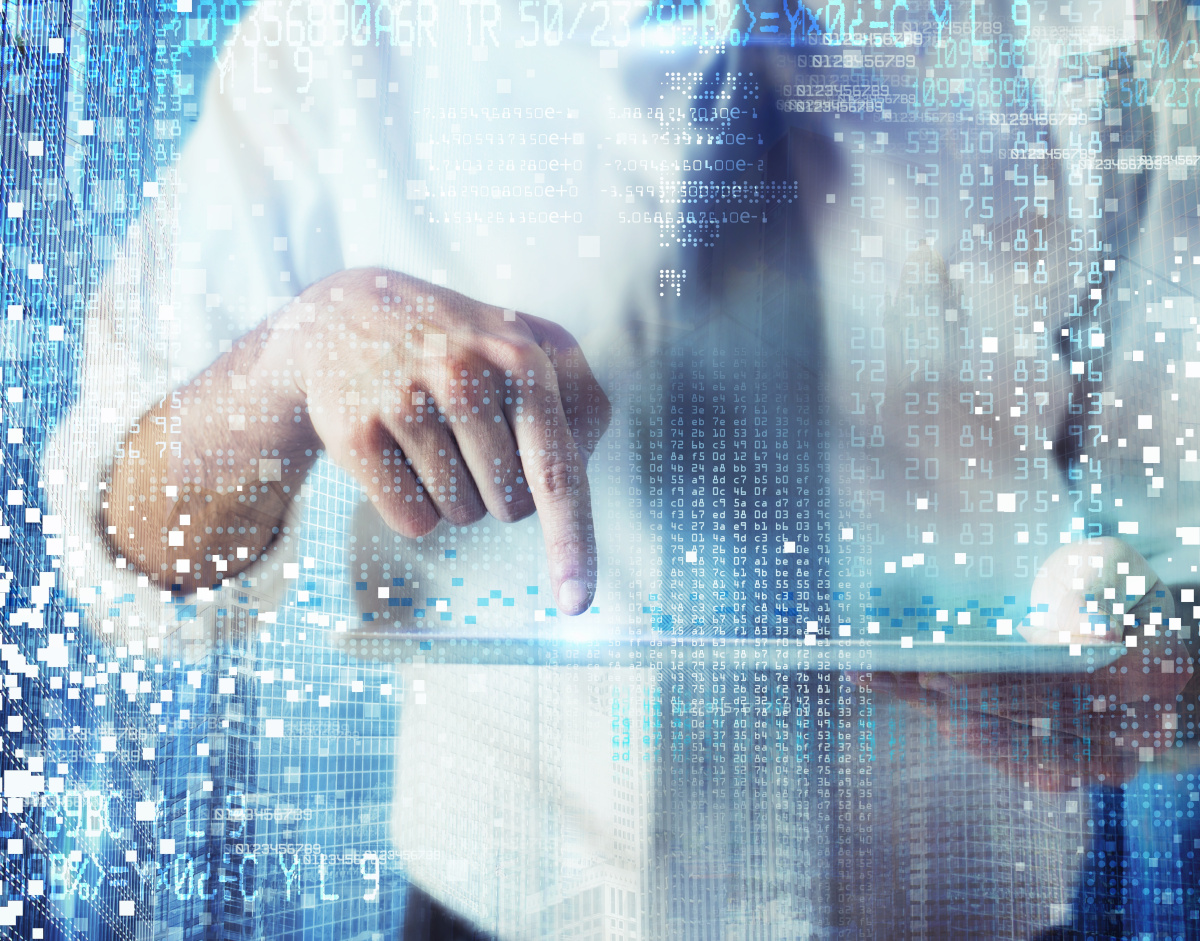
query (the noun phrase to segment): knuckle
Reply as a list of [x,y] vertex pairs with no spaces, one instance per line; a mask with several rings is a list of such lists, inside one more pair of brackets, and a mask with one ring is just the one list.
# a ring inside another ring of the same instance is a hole
[[561,324],[551,320],[530,315],[525,315],[527,321],[538,335],[542,338],[543,343],[547,343],[561,353],[578,349],[578,342],[572,333]]
[[442,392],[452,392],[462,387],[462,381],[465,377],[469,382],[474,372],[472,365],[466,358],[460,356],[448,355],[443,363],[439,380]]
[[409,427],[432,412],[437,397],[414,383],[406,383],[396,388],[390,399],[388,407],[392,425]]
[[553,335],[560,350],[576,353],[580,352],[580,347],[578,341],[573,333],[565,327],[560,324],[555,324],[554,327]]
[[379,434],[379,430],[375,422],[357,422],[342,426],[342,436],[343,444],[349,455],[357,461],[364,458],[370,461],[377,457],[376,453]]
[[528,338],[507,335],[491,338],[488,342],[488,355],[495,364],[502,369],[518,372],[531,368],[539,358],[544,358],[538,345]]
[[560,324],[542,320],[542,334],[545,342],[552,346],[559,355],[572,356],[579,354],[579,345],[573,334]]
[[454,359],[446,363],[438,380],[438,388],[433,391],[439,406],[450,412],[458,412],[461,406],[468,404],[468,400],[473,398],[479,387],[472,384],[472,379],[478,378],[477,372],[466,360]]
[[556,497],[563,496],[569,496],[578,491],[580,479],[580,470],[579,463],[556,459],[547,462],[537,469],[536,478],[540,489],[548,495]]

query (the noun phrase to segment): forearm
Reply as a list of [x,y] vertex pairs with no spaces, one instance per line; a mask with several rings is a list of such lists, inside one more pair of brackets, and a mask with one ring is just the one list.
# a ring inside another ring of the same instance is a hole
[[297,383],[291,353],[292,332],[268,322],[241,338],[200,375],[179,388],[146,413],[126,437],[111,468],[109,495],[100,516],[111,549],[161,586],[188,593],[242,571],[260,557],[277,536],[284,517],[320,448]]

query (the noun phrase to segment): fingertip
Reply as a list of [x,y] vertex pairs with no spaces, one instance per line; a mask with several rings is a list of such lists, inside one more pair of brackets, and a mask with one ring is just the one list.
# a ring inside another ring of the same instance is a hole
[[408,539],[417,539],[429,535],[437,526],[440,518],[435,510],[427,504],[416,506],[397,505],[388,501],[382,501],[374,505],[385,523],[395,532]]
[[561,583],[558,589],[557,596],[559,605],[563,612],[570,616],[582,614],[589,606],[592,599],[592,592],[584,580],[577,578],[568,578]]

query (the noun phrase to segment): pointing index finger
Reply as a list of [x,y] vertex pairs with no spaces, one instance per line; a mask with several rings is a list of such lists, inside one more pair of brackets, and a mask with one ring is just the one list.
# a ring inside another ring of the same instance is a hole
[[510,370],[506,408],[517,443],[526,480],[538,512],[545,538],[556,599],[563,612],[570,615],[584,613],[591,601],[595,590],[597,565],[595,541],[585,457],[577,446],[565,413],[554,372],[548,360],[537,369]]

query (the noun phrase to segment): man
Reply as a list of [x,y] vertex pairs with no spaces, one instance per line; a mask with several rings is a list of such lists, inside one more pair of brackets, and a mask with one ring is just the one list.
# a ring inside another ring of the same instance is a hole
[[[781,123],[775,104],[818,100],[818,61],[705,53],[704,18],[647,24],[643,10],[585,25],[601,50],[580,53],[548,10],[420,5],[411,22],[377,11],[361,37],[334,5],[312,4],[302,44],[274,46],[275,9],[266,4],[231,40],[188,153],[126,257],[151,323],[129,331],[135,368],[102,369],[122,319],[114,303],[93,321],[82,406],[64,440],[76,448],[89,417],[115,410],[71,479],[107,482],[107,507],[76,506],[77,536],[97,512],[110,550],[164,590],[190,596],[244,571],[270,600],[270,577],[286,576],[301,487],[322,450],[358,482],[373,508],[356,513],[349,574],[368,587],[363,612],[403,630],[429,611],[499,629],[556,611],[659,626],[704,616],[780,632],[866,621],[862,608],[897,610],[900,631],[929,629],[940,611],[1017,608],[1058,535],[1075,526],[1057,466],[1078,470],[1082,445],[1070,449],[1074,357],[1053,353],[1078,284],[1056,275],[1092,250],[1074,247],[1068,213],[1046,210],[1026,227],[1012,204],[964,237],[924,190],[953,169],[959,194],[1000,180],[1000,157],[956,162],[947,137],[890,138],[883,111]],[[870,873],[862,843],[831,871],[807,875],[806,812],[829,786],[866,807],[876,799],[827,768],[764,785],[711,771],[740,731],[713,720],[685,747],[671,720],[613,768],[611,720],[654,729],[655,709],[724,707],[715,673],[669,684],[642,674],[413,668],[398,760],[396,839],[443,853],[410,863],[413,880],[446,907],[502,937],[620,917],[623,933],[702,933],[709,906],[724,925],[759,919],[781,932],[843,923],[907,932],[887,911],[888,864],[904,856],[921,897],[933,877],[896,833]],[[664,177],[682,171],[685,183],[749,179],[762,186],[749,209],[660,221]],[[763,487],[763,518],[812,526],[813,550],[794,566],[753,503],[705,466],[718,451],[717,408],[729,407],[729,464],[743,456],[750,488]],[[679,499],[728,498],[729,519],[712,502],[666,518],[630,495],[674,459],[667,442],[704,453],[679,481]],[[770,693],[788,718],[773,749],[835,731],[834,724],[792,727],[822,682],[772,676]],[[957,756],[919,737],[881,757],[876,786],[893,796],[914,766],[943,767]],[[1017,493],[1021,459],[1047,482],[1045,516],[978,517],[976,501]],[[852,481],[877,479],[833,509],[803,504],[806,476]],[[1179,663],[1152,691],[1169,712],[1188,663],[1166,635],[1146,640],[1147,657]],[[1106,543],[1084,565],[1111,578],[1120,562],[1145,576],[1155,606],[1153,569]],[[964,284],[963,268],[983,271],[1005,240],[1032,263]],[[734,348],[727,368],[764,401],[720,399],[721,350]],[[525,584],[511,612],[465,614],[477,597]],[[974,767],[942,784],[958,800],[999,782]],[[1002,348],[1046,363],[1043,379],[995,369]],[[984,414],[1002,423],[996,450],[975,469]],[[674,742],[700,771],[660,773],[661,752]],[[1077,776],[1042,766],[1017,779],[1070,787]],[[887,707],[900,739],[922,724],[896,702]],[[771,318],[767,296],[780,269],[789,302]],[[741,816],[749,805],[775,814],[745,838]],[[1040,237],[1055,250],[1044,290],[1035,252]],[[821,395],[842,423],[823,443]],[[653,401],[681,407],[657,415],[668,436],[655,445]],[[778,838],[772,878],[754,852]],[[1053,890],[1026,917],[1030,926],[1048,920]],[[935,928],[949,898],[933,898],[922,916]],[[974,369],[968,378],[950,348],[962,340]],[[938,24],[919,13],[912,30],[935,38]],[[950,799],[930,783],[914,807]],[[1041,329],[1012,320],[1042,304]],[[829,827],[816,823],[815,844],[837,846]],[[1004,547],[977,559],[968,539]],[[684,523],[713,541],[683,544]],[[961,83],[969,67],[937,62]],[[954,147],[984,150],[983,132]],[[1112,244],[1148,245],[1120,230]],[[817,548],[848,531],[847,548]],[[1144,691],[1114,690],[1114,707]],[[485,511],[513,528],[481,524]],[[877,526],[879,551],[861,540]]]

